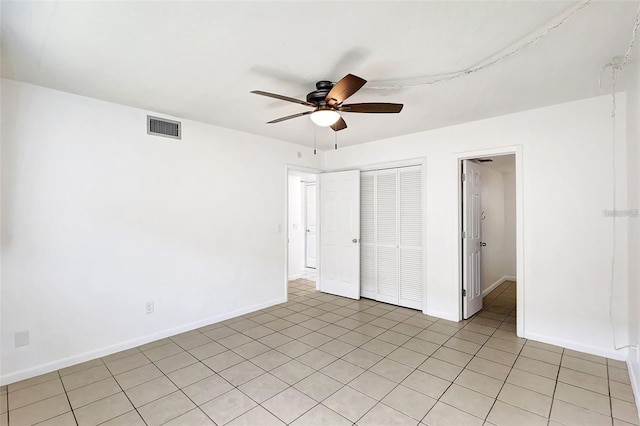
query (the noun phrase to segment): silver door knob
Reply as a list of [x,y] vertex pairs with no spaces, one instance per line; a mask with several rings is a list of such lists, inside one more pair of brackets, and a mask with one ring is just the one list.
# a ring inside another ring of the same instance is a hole
[[478,244],[482,247],[485,247],[487,244],[485,242],[481,242]]
[[353,239],[352,241],[353,243],[357,243],[359,241],[357,239]]

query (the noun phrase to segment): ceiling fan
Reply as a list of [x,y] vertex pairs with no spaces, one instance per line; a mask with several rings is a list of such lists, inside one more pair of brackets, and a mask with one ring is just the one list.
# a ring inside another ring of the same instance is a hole
[[256,90],[251,93],[291,102],[314,108],[313,110],[279,118],[268,122],[267,124],[277,123],[309,114],[311,119],[317,126],[330,127],[336,132],[347,128],[346,123],[339,113],[345,112],[358,113],[398,113],[403,109],[403,104],[385,103],[366,103],[344,104],[345,100],[364,86],[366,80],[352,74],[348,74],[335,84],[329,81],[320,81],[316,83],[316,89],[308,94],[305,101],[277,94]]

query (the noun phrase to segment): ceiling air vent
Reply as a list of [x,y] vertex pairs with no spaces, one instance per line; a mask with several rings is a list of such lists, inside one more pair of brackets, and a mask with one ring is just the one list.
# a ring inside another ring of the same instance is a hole
[[181,123],[176,121],[169,120],[151,116],[147,116],[147,134],[173,138],[177,139],[181,139]]

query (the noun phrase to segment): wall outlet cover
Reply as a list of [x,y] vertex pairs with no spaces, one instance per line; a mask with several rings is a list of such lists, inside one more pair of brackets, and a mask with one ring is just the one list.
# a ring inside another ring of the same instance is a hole
[[29,331],[22,331],[20,332],[16,332],[15,335],[15,348],[29,345]]

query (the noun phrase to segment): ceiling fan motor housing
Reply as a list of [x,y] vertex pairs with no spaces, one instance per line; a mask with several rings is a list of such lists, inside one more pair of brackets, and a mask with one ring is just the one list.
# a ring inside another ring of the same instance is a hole
[[316,90],[309,93],[306,97],[307,102],[315,104],[319,106],[323,105],[327,102],[325,100],[328,94],[333,87],[333,83],[330,81],[318,81],[316,84]]

